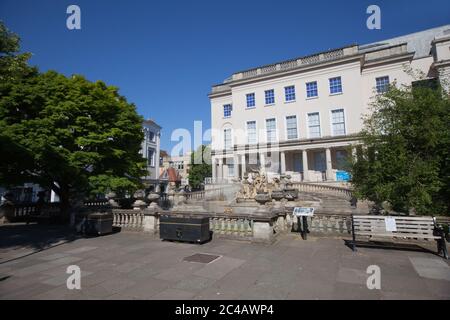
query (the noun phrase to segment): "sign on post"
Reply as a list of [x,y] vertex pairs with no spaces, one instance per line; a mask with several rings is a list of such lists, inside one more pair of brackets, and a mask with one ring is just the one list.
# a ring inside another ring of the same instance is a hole
[[385,217],[385,223],[386,231],[390,232],[394,232],[397,231],[395,218],[393,217]]
[[314,214],[314,208],[312,207],[295,207],[293,211],[293,215],[298,216],[296,217],[309,216],[313,216]]

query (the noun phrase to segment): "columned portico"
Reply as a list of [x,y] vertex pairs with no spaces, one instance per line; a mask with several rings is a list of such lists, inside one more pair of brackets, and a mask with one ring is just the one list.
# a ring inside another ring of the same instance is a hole
[[230,182],[235,179],[243,179],[246,174],[255,170],[260,170],[265,173],[270,180],[277,175],[284,174],[290,175],[293,182],[311,182],[340,181],[347,181],[348,176],[346,163],[355,150],[356,140],[348,141],[340,141],[336,138],[322,143],[286,146],[269,147],[257,145],[253,146],[237,146],[234,153],[226,155],[222,153],[213,155],[213,175],[214,181],[219,182],[227,181]]

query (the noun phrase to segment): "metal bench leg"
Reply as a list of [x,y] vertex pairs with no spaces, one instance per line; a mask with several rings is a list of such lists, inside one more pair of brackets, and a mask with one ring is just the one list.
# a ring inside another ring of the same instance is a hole
[[353,214],[351,218],[352,222],[351,220],[352,226],[352,251],[355,252],[356,250],[356,238],[354,225],[353,216]]
[[446,244],[446,240],[444,236],[443,236],[441,240],[440,239],[441,244],[441,248],[443,253],[444,258],[447,259],[448,259],[448,253]]

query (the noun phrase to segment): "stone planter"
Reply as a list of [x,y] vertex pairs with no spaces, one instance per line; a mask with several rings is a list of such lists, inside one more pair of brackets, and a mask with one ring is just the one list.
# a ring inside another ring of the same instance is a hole
[[257,193],[255,197],[255,201],[261,205],[265,205],[264,204],[271,201],[271,197],[268,192],[259,192],[261,193]]
[[298,197],[298,193],[299,193],[297,189],[292,188],[288,188],[284,190],[285,198],[289,201],[293,201],[297,199]]
[[281,190],[273,190],[271,194],[271,198],[277,201],[278,201],[282,200],[285,196],[284,192]]

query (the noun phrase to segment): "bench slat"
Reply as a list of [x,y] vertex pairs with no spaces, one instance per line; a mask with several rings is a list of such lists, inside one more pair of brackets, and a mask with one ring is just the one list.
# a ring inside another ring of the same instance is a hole
[[355,220],[358,219],[384,220],[384,218],[389,217],[397,219],[409,220],[414,221],[412,220],[419,221],[429,221],[427,220],[433,221],[433,217],[420,217],[400,216],[384,216],[364,215],[354,215],[353,217]]
[[391,233],[393,234],[379,233],[364,232],[362,233],[358,233],[355,235],[366,236],[385,237],[391,238],[395,237],[400,238],[411,238],[430,239],[434,239],[432,240],[440,239],[440,237],[423,235],[413,234],[399,234]]

